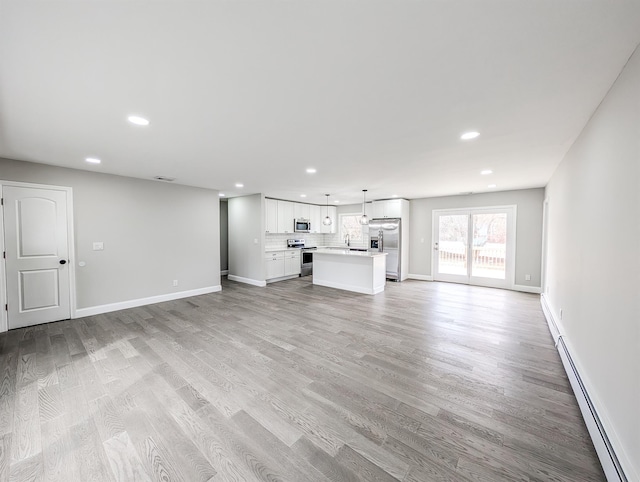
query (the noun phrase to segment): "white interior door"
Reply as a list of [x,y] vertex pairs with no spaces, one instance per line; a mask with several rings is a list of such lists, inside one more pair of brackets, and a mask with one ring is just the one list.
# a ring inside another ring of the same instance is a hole
[[10,186],[3,186],[4,239],[8,325],[9,329],[61,320],[70,318],[70,296],[69,245],[67,219],[67,191],[53,189]]
[[512,288],[515,276],[515,206],[445,211],[434,211],[434,237],[433,250],[434,280],[447,281],[502,288]]

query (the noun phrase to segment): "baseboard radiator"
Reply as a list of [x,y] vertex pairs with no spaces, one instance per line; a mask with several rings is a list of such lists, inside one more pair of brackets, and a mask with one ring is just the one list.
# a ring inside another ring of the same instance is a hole
[[592,400],[583,382],[579,372],[573,360],[569,349],[556,323],[543,294],[541,300],[542,308],[557,349],[577,400],[583,417],[608,482],[630,482],[627,478],[606,432]]

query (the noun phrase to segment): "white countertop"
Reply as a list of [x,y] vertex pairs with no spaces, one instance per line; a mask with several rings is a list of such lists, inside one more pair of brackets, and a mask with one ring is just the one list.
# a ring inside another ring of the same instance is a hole
[[265,252],[275,252],[294,251],[298,251],[301,249],[299,248],[289,248],[283,247],[285,248],[267,248],[266,247]]
[[369,257],[387,256],[389,254],[382,252],[356,251],[352,251],[348,248],[342,249],[335,249],[337,248],[329,249],[320,249],[320,248],[313,252],[316,254],[322,254],[333,255],[346,256]]

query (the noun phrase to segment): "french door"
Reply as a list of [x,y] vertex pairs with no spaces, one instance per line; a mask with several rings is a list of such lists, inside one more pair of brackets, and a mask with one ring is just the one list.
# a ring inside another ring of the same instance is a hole
[[433,266],[434,280],[445,281],[501,288],[512,288],[514,283],[515,265],[515,228],[516,206],[447,210],[434,210],[433,215]]

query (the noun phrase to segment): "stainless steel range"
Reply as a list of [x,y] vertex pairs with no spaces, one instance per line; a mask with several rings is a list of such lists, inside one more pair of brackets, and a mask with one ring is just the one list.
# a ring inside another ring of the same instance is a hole
[[287,248],[297,248],[301,249],[301,272],[300,276],[307,276],[312,274],[313,270],[313,250],[318,249],[315,247],[309,247],[305,246],[305,239],[287,239]]

